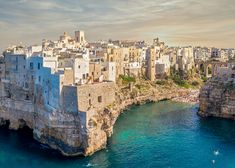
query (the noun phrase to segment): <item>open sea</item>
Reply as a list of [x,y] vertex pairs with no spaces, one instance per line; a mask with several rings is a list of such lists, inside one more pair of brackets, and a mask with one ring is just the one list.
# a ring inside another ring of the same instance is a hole
[[82,167],[121,168],[148,168],[152,167],[157,168],[235,168],[235,121],[211,118],[200,118],[196,113],[198,109],[197,105],[192,105],[167,101],[147,104],[140,106],[133,106],[122,114],[117,121],[114,130],[113,136],[109,139],[108,144],[106,149],[100,151],[89,157],[75,157],[69,158],[61,156],[59,153],[33,140],[31,132],[26,130],[16,131],[10,131],[5,128],[0,128],[0,168],[78,168]]

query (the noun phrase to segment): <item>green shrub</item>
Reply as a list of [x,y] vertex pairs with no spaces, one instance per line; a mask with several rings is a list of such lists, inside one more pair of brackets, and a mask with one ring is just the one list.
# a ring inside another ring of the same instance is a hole
[[156,84],[161,85],[166,85],[167,83],[167,81],[165,80],[160,80],[156,81]]
[[171,77],[175,84],[176,84],[182,87],[186,88],[190,88],[190,85],[187,80],[182,79],[180,76],[181,75],[175,74],[171,76]]
[[192,84],[194,86],[199,86],[201,84],[197,81],[193,81]]
[[125,75],[120,75],[119,77],[122,79],[125,84],[132,82],[136,82],[136,81],[135,77],[133,77]]
[[203,76],[200,78],[204,81],[202,82],[206,82],[208,78],[204,76]]

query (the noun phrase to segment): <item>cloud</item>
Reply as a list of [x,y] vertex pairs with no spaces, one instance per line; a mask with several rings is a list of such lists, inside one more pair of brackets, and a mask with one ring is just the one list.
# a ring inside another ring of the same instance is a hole
[[117,1],[109,0],[81,0],[77,1],[71,0],[9,0],[10,1],[0,0],[0,48],[2,49],[10,44],[21,41],[28,44],[33,43],[40,43],[42,38],[56,39],[58,35],[65,31],[72,33],[74,30],[81,29],[85,30],[89,40],[105,39],[109,38],[118,39],[139,39],[150,40],[157,36],[169,43],[171,45],[177,45],[198,44],[222,47],[234,47],[235,41],[234,37],[235,31],[235,0],[177,0],[121,0]]

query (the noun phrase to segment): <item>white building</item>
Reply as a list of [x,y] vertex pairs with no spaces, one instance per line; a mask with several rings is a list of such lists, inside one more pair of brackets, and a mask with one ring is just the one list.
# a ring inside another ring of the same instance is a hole
[[103,68],[104,66],[106,73],[107,71],[107,79],[105,80],[116,82],[116,63],[114,62],[104,62],[103,64]]
[[168,55],[162,55],[159,59],[155,61],[156,69],[156,74],[158,75],[168,73],[170,70],[171,63],[170,60],[170,56]]
[[188,47],[179,48],[177,51],[177,67],[180,69],[178,70],[187,71],[193,68],[194,64],[194,56],[193,47],[190,46]]
[[75,58],[73,61],[73,66],[75,83],[83,84],[87,82],[89,75],[89,60],[87,60],[83,58]]
[[28,48],[27,56],[31,56],[33,53],[37,53],[42,52],[42,45],[33,45],[29,47]]

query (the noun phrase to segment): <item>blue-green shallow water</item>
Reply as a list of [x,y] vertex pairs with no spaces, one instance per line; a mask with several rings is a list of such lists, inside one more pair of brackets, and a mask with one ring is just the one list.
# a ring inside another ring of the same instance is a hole
[[[235,122],[221,119],[202,119],[196,115],[197,107],[185,104],[166,101],[157,103],[140,106],[134,106],[119,117],[114,129],[114,135],[109,139],[107,148],[94,154],[93,156],[84,158],[84,157],[67,158],[63,157],[56,152],[45,147],[34,141],[29,134],[20,132],[8,131],[5,129],[0,129],[0,168],[4,167],[17,168],[40,168],[66,168],[89,167],[142,167],[146,168],[151,167],[166,168],[170,167],[175,168],[202,168],[212,167],[225,168],[235,168]],[[219,155],[215,156],[213,150],[219,150]],[[216,160],[213,165],[212,160]]]

